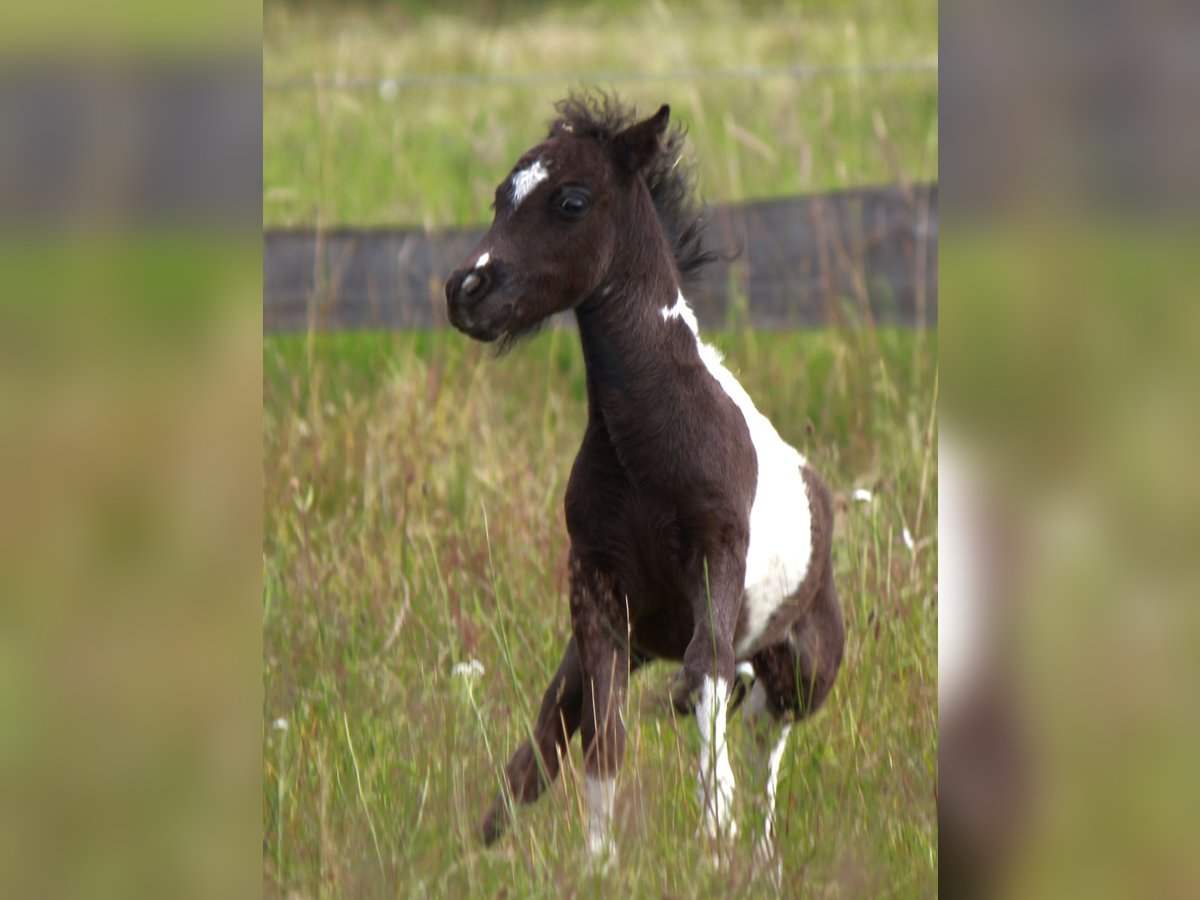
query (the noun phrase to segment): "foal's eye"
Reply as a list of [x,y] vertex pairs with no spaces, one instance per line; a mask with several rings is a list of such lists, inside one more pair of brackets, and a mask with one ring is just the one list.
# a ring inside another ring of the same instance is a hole
[[569,215],[576,215],[581,214],[586,207],[586,202],[581,196],[567,196],[562,199],[559,204],[559,210]]
[[586,213],[590,202],[590,196],[587,191],[581,188],[566,188],[555,200],[553,206],[556,213],[567,219],[577,219]]

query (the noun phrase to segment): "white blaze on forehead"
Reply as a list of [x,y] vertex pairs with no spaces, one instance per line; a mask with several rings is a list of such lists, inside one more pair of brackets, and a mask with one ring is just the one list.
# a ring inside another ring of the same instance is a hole
[[548,177],[549,171],[540,159],[525,168],[513,174],[511,181],[512,204],[514,209],[542,182]]
[[490,252],[484,252],[477,260],[474,268],[477,269],[484,267],[490,259]]

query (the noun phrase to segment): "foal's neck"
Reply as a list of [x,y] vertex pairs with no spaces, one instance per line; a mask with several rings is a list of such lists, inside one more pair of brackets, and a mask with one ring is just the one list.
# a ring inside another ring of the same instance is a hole
[[662,310],[673,306],[680,291],[678,274],[668,241],[646,193],[641,215],[634,217],[640,226],[625,230],[619,242],[612,271],[599,291],[575,309],[586,367],[590,408],[602,401],[606,404],[630,402],[647,396],[671,379],[670,361],[663,353],[665,326]]
[[576,309],[587,374],[588,426],[582,449],[596,470],[606,472],[606,484],[629,484],[639,496],[667,498],[668,504],[676,503],[678,491],[688,494],[697,477],[684,450],[694,447],[706,416],[712,413],[711,393],[703,382],[710,379],[688,316],[674,314],[680,295],[679,276],[665,236],[654,219],[656,233],[622,257],[622,269],[607,286],[611,290]]

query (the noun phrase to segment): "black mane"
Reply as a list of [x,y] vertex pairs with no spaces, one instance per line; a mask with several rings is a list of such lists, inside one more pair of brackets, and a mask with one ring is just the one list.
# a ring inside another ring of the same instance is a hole
[[[697,201],[695,169],[683,160],[683,148],[686,129],[675,123],[666,132],[663,151],[643,173],[658,216],[668,238],[679,274],[687,282],[695,281],[705,265],[721,258],[722,254],[705,246],[705,233],[708,223],[704,207]],[[635,108],[622,103],[616,95],[598,91],[594,93],[573,93],[554,105],[559,117],[551,125],[550,136],[565,130],[606,143],[618,133],[638,120]]]

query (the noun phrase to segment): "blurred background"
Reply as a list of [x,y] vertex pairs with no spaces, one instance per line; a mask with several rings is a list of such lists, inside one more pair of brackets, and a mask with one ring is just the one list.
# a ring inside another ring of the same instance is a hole
[[4,7],[0,43],[0,744],[0,895],[16,897],[230,896],[259,891],[259,739],[261,467],[261,115],[259,59],[260,9],[222,2],[189,9],[176,4],[52,3]]
[[927,3],[829,5],[706,3],[684,6],[662,2],[645,4],[470,4],[453,9],[415,4],[364,7],[267,5],[264,22],[264,311],[266,330],[445,326],[441,285],[490,220],[491,191],[513,162],[545,129],[555,103],[572,90],[606,90],[647,111],[667,102],[690,136],[685,164],[695,166],[700,196],[714,208],[713,246],[744,249],[739,261],[721,265],[688,297],[705,325],[727,325],[731,314],[748,313],[757,326],[820,325],[838,317],[847,298],[857,302],[856,318],[936,324],[937,8]]
[[267,4],[264,11],[264,221],[269,227],[320,224],[455,226],[488,222],[494,185],[553,115],[553,103],[574,87],[604,87],[647,109],[667,101],[689,130],[705,196],[714,203],[874,184],[936,180],[937,9],[929,3],[737,3],[709,0],[699,3],[554,3],[380,4],[348,9],[340,4]]
[[1200,824],[1194,812],[1200,783],[1189,770],[1200,748],[1200,720],[1191,687],[1200,675],[1200,578],[1197,573],[1200,478],[1189,459],[1198,436],[1200,308],[1195,302],[1200,173],[1197,167],[1200,25],[1194,6],[963,3],[941,8],[942,223],[940,289],[947,302],[942,358],[939,601],[941,886],[971,896],[984,887],[997,896],[1193,896],[1200,888]]

